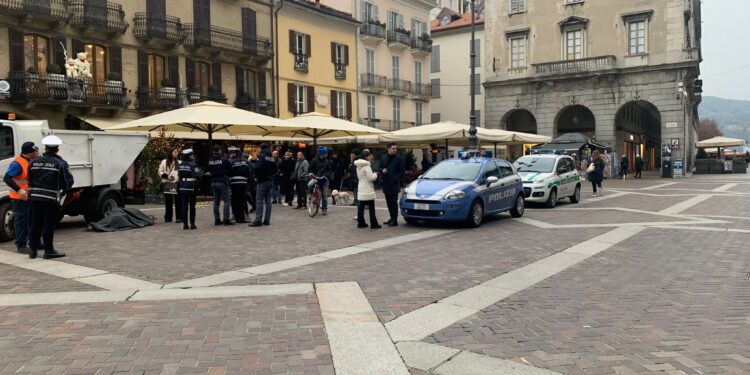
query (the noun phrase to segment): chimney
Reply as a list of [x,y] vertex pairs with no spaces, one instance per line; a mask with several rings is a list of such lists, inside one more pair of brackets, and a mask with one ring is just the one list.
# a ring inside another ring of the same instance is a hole
[[315,4],[316,8],[320,8],[320,0],[315,0]]

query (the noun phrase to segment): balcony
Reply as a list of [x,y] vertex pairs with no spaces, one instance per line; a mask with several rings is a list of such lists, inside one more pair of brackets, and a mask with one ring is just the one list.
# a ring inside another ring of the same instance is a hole
[[27,108],[34,108],[37,104],[64,107],[72,106],[83,107],[107,107],[117,109],[124,109],[130,104],[126,94],[127,90],[121,81],[100,81],[89,79],[84,80],[67,77],[61,74],[49,74],[45,76],[15,71],[10,74],[9,82],[11,85],[10,100],[19,103],[25,103]]
[[84,32],[93,35],[98,35],[105,34],[111,38],[124,34],[129,26],[125,19],[125,14],[120,4],[109,2],[104,5],[93,3],[89,3],[84,0],[68,0],[68,9],[70,13],[70,25]]
[[404,96],[408,95],[411,91],[411,82],[406,80],[396,79],[387,79],[387,89],[391,95],[398,96]]
[[235,107],[257,113],[269,116],[275,116],[274,110],[274,106],[272,101],[265,99],[256,99],[252,97],[244,96],[238,96],[235,102]]
[[186,94],[188,104],[193,104],[209,100],[212,101],[227,104],[228,100],[225,94],[220,92],[214,92],[210,91],[206,94],[204,94],[199,91],[192,90],[188,90]]
[[185,35],[180,18],[171,16],[161,17],[148,17],[145,12],[136,12],[134,19],[134,27],[133,32],[135,37],[148,45],[160,45],[171,48],[180,43],[185,39]]
[[423,101],[429,101],[431,97],[431,84],[414,83],[411,88],[410,97],[413,99]]
[[144,88],[139,88],[136,93],[136,109],[140,111],[158,111],[169,110],[184,107],[187,103],[186,93],[175,88],[157,88],[148,87]]
[[562,61],[538,64],[532,64],[535,75],[573,74],[616,69],[616,56],[599,56],[601,57],[596,57],[573,60]]
[[387,42],[389,47],[400,50],[403,50],[410,47],[411,43],[409,35],[405,31],[389,30],[387,32]]
[[[14,18],[18,18],[25,23],[30,23],[38,21],[51,23],[56,25],[67,21],[69,15],[64,0],[0,0],[0,14],[10,16]],[[34,25],[39,26],[35,22]]]
[[430,54],[432,50],[432,45],[433,41],[427,37],[413,37],[411,40],[411,44],[410,49],[413,54],[420,56],[425,56]]
[[295,54],[294,61],[294,70],[300,72],[307,73],[309,68],[308,57],[304,54]]
[[334,75],[336,80],[346,80],[346,64],[337,63],[335,64],[334,65]]
[[385,28],[381,25],[368,23],[364,24],[360,27],[360,36],[364,42],[380,42],[386,39],[386,33]]
[[365,92],[374,93],[381,93],[386,90],[386,77],[384,76],[366,73],[362,73],[360,76],[360,89]]
[[263,65],[269,61],[273,55],[270,40],[266,38],[258,37],[252,38],[244,36],[242,32],[215,26],[205,26],[194,24],[184,24],[185,36],[184,47],[197,50],[200,49],[216,54],[227,53],[239,58],[245,63],[253,63]]
[[394,131],[400,130],[402,126],[403,122],[399,121],[387,120],[381,120],[373,123],[375,128],[382,130],[391,132]]

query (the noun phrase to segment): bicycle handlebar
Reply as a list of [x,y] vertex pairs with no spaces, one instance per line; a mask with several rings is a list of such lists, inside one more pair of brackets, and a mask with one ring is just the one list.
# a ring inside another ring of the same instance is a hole
[[307,175],[310,177],[316,178],[314,179],[319,180],[325,180],[323,179],[327,180],[328,178],[324,176],[322,177],[315,176],[314,174],[310,173]]

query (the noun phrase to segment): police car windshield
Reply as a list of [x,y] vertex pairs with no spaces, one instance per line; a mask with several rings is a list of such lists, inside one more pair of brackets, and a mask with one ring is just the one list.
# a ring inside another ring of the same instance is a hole
[[481,163],[465,163],[443,162],[430,169],[427,173],[423,175],[422,179],[435,180],[446,180],[469,181],[474,181],[482,165]]
[[515,161],[514,164],[515,168],[520,172],[550,173],[553,171],[555,160],[554,158],[545,158],[531,157],[525,156],[527,157],[522,157]]

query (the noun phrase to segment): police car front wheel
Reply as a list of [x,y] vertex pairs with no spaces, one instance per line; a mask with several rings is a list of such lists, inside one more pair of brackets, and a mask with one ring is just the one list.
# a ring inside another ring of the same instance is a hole
[[468,227],[473,227],[475,228],[480,226],[482,222],[484,214],[483,205],[479,200],[475,200],[472,204],[469,212],[469,216],[467,220]]

